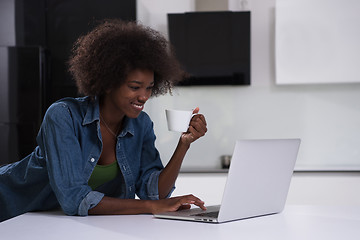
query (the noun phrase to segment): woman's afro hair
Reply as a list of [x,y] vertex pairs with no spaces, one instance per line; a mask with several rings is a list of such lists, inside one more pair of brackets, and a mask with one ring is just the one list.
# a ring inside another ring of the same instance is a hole
[[182,80],[186,75],[176,58],[174,51],[171,45],[159,32],[135,22],[127,22],[116,19],[105,20],[86,35],[82,36],[75,42],[69,62],[69,70],[76,82],[77,87],[80,94],[94,97],[104,95],[106,91],[119,86],[124,82],[130,72],[136,69],[150,70],[154,72],[154,86],[152,90],[152,96],[162,95],[171,92],[172,87]]

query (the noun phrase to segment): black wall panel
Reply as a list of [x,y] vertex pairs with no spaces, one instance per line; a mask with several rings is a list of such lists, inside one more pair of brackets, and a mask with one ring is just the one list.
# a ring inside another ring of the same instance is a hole
[[0,0],[0,31],[1,35],[0,40],[0,157],[0,165],[19,160],[32,152],[36,144],[35,139],[46,109],[55,101],[64,97],[77,97],[77,90],[75,84],[68,73],[66,64],[74,41],[81,35],[86,33],[96,25],[99,20],[110,18],[119,18],[125,20],[136,20],[136,0]]

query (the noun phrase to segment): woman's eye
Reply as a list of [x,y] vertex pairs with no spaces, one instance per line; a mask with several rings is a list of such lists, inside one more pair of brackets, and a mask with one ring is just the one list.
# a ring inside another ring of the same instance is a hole
[[130,86],[131,89],[136,90],[140,88],[136,86]]

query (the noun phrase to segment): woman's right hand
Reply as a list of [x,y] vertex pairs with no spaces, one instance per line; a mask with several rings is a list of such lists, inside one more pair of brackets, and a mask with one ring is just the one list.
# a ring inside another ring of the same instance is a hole
[[192,208],[191,207],[192,204],[197,206],[204,210],[206,210],[206,208],[203,201],[191,194],[189,195],[174,197],[166,199],[154,200],[156,201],[151,201],[152,205],[151,207],[153,215],[154,214],[162,212],[173,212],[179,210]]

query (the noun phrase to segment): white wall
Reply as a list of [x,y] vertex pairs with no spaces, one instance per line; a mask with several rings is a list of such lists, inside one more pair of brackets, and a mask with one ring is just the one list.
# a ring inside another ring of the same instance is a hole
[[360,71],[359,67],[360,59],[360,34],[359,21],[360,1],[354,0],[343,0],[340,5],[338,0],[276,0],[276,82],[280,84],[305,83],[321,83],[360,82]]
[[[250,87],[196,87],[176,89],[174,96],[165,96],[154,99],[146,106],[146,110],[154,120],[158,146],[165,164],[172,152],[178,139],[178,134],[167,132],[164,112],[164,108],[194,108],[197,104],[208,119],[209,129],[207,136],[195,143],[185,159],[184,168],[199,167],[212,168],[220,166],[218,156],[231,153],[236,138],[259,137],[301,137],[303,141],[299,158],[298,169],[335,168],[358,168],[360,159],[360,142],[358,138],[360,134],[360,84],[275,86],[275,0],[229,0],[229,8],[233,10],[250,10],[252,15],[251,55],[252,59],[252,83]],[[360,192],[356,190],[360,183],[359,173],[310,173],[295,173],[290,186],[287,204],[337,204],[360,205]],[[221,196],[226,180],[226,173],[206,174],[194,174],[184,173],[179,176],[173,196],[191,193],[199,196],[209,204],[217,204],[221,202]],[[138,0],[138,17],[167,36],[166,12],[174,12],[194,11],[196,5],[194,0]]]
[[[347,205],[360,206],[360,191],[357,191],[357,188],[360,184],[360,173],[324,173],[320,174],[316,173],[309,173],[302,172],[300,173],[294,173],[290,186],[290,187],[286,204],[309,205]],[[173,196],[192,194],[204,200],[207,205],[213,205],[220,204],[226,180],[227,173],[199,174],[182,173],[179,177],[176,183],[177,188],[174,190]]]
[[[183,164],[183,168],[216,168],[220,166],[220,155],[232,153],[235,140],[241,138],[287,138],[300,137],[302,141],[296,168],[301,169],[344,170],[349,169],[360,170],[360,84],[302,85],[280,86],[275,84],[275,0],[259,0],[237,1],[231,0],[229,4],[233,11],[243,7],[251,11],[251,86],[193,87],[179,87],[175,89],[173,96],[168,95],[153,99],[148,102],[145,110],[150,114],[154,122],[157,139],[157,146],[165,164],[170,157],[180,135],[167,131],[164,110],[168,108],[189,109],[199,106],[202,113],[206,115],[209,130],[206,136],[193,144]],[[167,35],[166,12],[182,12],[195,10],[195,1],[191,0],[138,0],[138,19]]]

